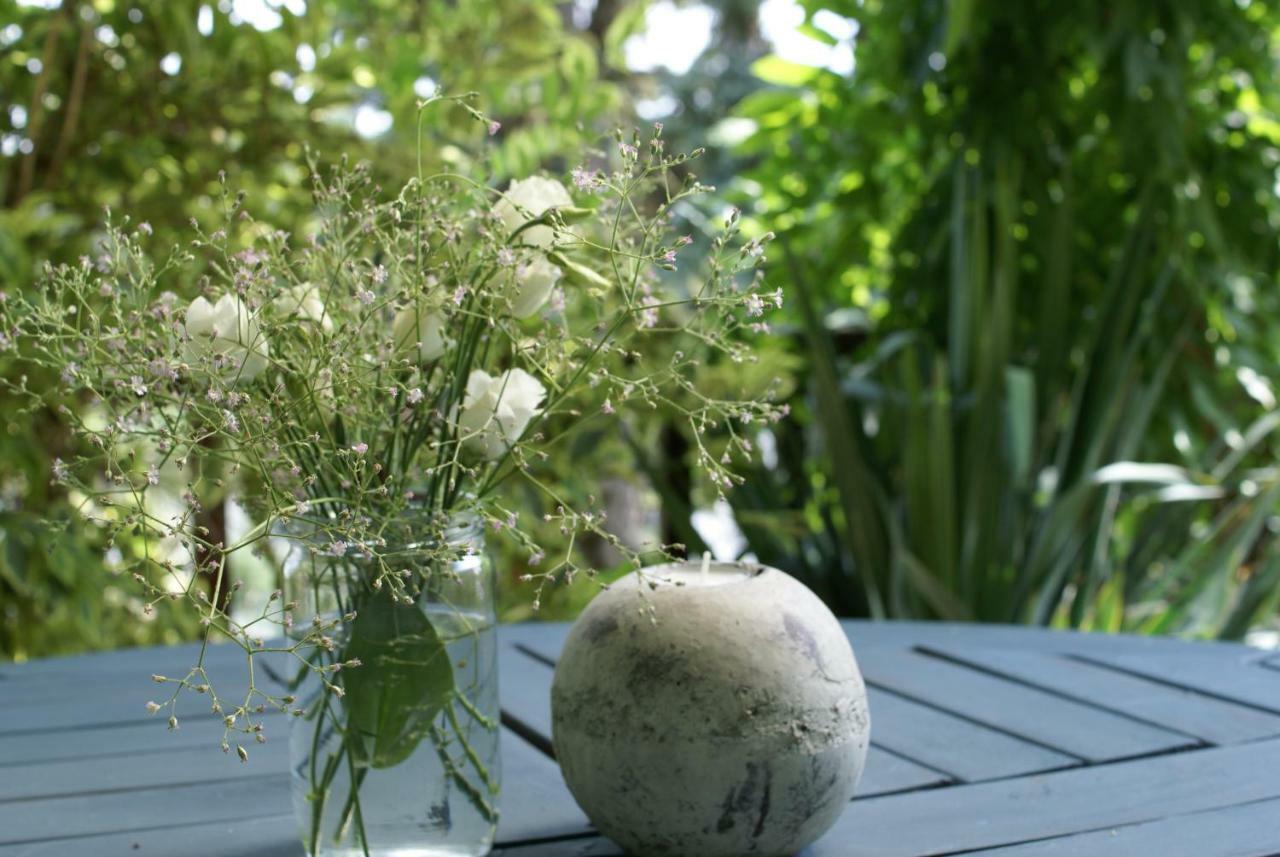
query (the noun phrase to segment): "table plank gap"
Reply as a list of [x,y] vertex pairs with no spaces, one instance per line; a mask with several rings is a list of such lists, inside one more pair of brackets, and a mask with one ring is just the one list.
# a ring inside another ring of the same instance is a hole
[[872,684],[991,728],[1002,730],[1016,737],[1091,762],[1134,757],[1197,743],[1196,739],[1045,692],[1041,690],[906,649],[896,650],[870,647],[858,656],[865,679]]
[[1082,660],[1045,654],[964,648],[942,651],[926,647],[917,647],[921,653],[981,671],[1183,735],[1205,744],[1237,743],[1280,735],[1280,717],[1245,706],[1153,681],[1144,677],[1104,669]]
[[[884,762],[891,762],[896,765],[907,765],[919,770],[920,774],[929,776],[927,788],[933,785],[949,785],[959,782],[954,776],[922,762],[878,744],[870,744],[867,753],[868,768],[872,763],[872,755],[876,755]],[[854,799],[865,797],[872,797],[874,793],[865,792],[859,783],[859,794],[855,794]],[[895,792],[908,792],[912,789],[891,789]]]
[[1196,657],[1169,657],[1149,655],[1113,655],[1090,653],[1069,655],[1074,659],[1108,669],[1272,714],[1280,714],[1280,683],[1260,661],[1234,662],[1218,658]]
[[958,782],[975,782],[1081,765],[1084,760],[963,717],[959,717],[891,690],[868,684],[868,695],[872,726],[872,743],[944,773]]
[[1056,747],[1030,736],[1021,734],[1005,727],[986,722],[970,716],[962,712],[945,707],[925,698],[918,697],[898,689],[882,685],[875,681],[866,680],[867,687],[891,695],[971,725],[1033,746],[1046,751],[1067,757],[1080,764],[1090,761],[1086,758]]
[[554,670],[557,664],[557,660],[552,658],[533,648],[522,643],[515,643],[514,648]]
[[555,760],[554,748],[550,737],[541,734],[528,724],[519,719],[514,713],[504,709],[501,713],[501,721],[503,725],[519,736],[525,741],[550,759]]

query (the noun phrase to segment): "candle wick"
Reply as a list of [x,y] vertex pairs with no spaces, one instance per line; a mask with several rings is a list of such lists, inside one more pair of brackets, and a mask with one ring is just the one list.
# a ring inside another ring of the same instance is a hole
[[709,567],[711,559],[711,553],[708,551],[704,551],[702,555],[701,576],[705,579],[709,572]]

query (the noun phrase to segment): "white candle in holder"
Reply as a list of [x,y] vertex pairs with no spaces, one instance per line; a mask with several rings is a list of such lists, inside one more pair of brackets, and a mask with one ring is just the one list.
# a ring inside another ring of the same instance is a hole
[[633,585],[653,589],[659,587],[709,587],[744,582],[764,571],[764,566],[713,561],[708,554],[702,560],[649,567],[620,579],[613,587]]
[[782,571],[754,564],[703,561],[656,566],[627,575],[596,597],[574,625],[558,663],[552,695],[554,741],[558,759],[573,794],[597,828],[635,855],[718,857],[791,855],[822,834],[837,818],[852,795],[865,760],[870,728],[864,685],[849,644],[837,620],[810,590]]

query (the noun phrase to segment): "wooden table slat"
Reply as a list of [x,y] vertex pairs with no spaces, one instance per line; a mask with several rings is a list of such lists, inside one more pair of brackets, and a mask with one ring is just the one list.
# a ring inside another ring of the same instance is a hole
[[1235,743],[1280,735],[1280,716],[1127,673],[1115,671],[1084,661],[1052,654],[1022,652],[1014,650],[965,647],[927,653],[983,669],[1093,705],[1115,711],[1216,744]]
[[[969,851],[1016,857],[1059,857],[1067,854],[1247,857],[1280,850],[1280,725],[1280,657],[1234,645],[948,624],[848,622],[844,624],[869,682],[873,742],[857,797],[833,829],[801,857],[903,857]],[[222,724],[208,713],[208,698],[190,695],[180,732],[171,733],[141,705],[163,690],[148,680],[150,673],[183,674],[199,650],[189,645],[0,665],[0,857],[48,857],[65,854],[260,857],[301,857],[288,801],[286,718],[272,715],[266,745],[253,745],[248,766],[216,752]],[[617,847],[593,834],[551,759],[549,691],[553,664],[569,626],[528,624],[499,631],[503,717],[504,796],[498,855],[505,857],[618,857]],[[243,651],[225,645],[210,647],[206,663],[224,691],[243,682]]]
[[[7,775],[8,766],[76,759],[91,761],[100,757],[115,757],[158,750],[181,752],[190,748],[198,748],[215,753],[224,731],[222,722],[213,716],[185,719],[176,732],[168,732],[163,718],[151,717],[142,722],[14,734],[0,734],[0,777]],[[266,717],[269,740],[284,740],[287,724],[283,715],[275,714]]]
[[1246,651],[1234,657],[1213,656],[1205,652],[1132,654],[1103,652],[1077,656],[1089,662],[1223,699],[1249,705],[1280,714],[1280,681],[1274,671],[1262,666],[1262,653]]
[[1195,745],[1194,739],[1081,703],[911,651],[872,648],[858,656],[866,681],[907,697],[1041,745],[1092,762],[1145,755]]
[[855,793],[854,801],[882,795],[945,786],[953,783],[954,779],[943,773],[926,767],[873,744],[869,748],[865,767]]
[[[95,727],[147,722],[159,722],[163,730],[169,709],[157,714],[148,713],[145,706],[147,701],[166,702],[173,692],[172,686],[162,686],[149,681],[134,681],[125,686],[134,692],[126,692],[106,699],[94,698],[91,694],[75,700],[48,702],[23,706],[0,707],[0,735],[47,732],[57,730],[74,730]],[[185,690],[178,697],[176,712],[181,724],[189,720],[213,718],[209,696]],[[224,709],[233,701],[238,703],[244,699],[243,685],[237,691],[222,694]]]
[[896,695],[890,691],[875,687],[868,687],[873,743],[950,774],[955,780],[972,782],[1064,768],[1080,764],[1077,758],[1027,742]]
[[257,857],[305,857],[292,814],[159,827],[71,839],[62,838],[14,845],[0,845],[0,857],[65,857],[69,854],[82,854],[91,857]]
[[[44,679],[54,681],[66,678],[100,676],[121,673],[183,675],[196,661],[200,648],[198,642],[171,646],[130,648],[107,652],[97,652],[16,663],[0,663],[0,676],[14,680],[33,680]],[[206,663],[221,667],[244,662],[244,650],[226,641],[209,645],[206,654]]]
[[856,801],[807,857],[906,857],[980,849],[1161,818],[1280,797],[1280,738],[1249,744],[1217,747],[1005,780]]
[[[275,815],[285,819],[290,839],[295,835],[289,799],[287,742],[279,745],[253,745],[251,762],[243,765],[211,748],[166,753],[158,752],[102,760],[81,767],[79,777],[64,763],[44,764],[45,772],[20,766],[2,769],[6,783],[0,786],[0,845],[27,841],[90,837],[142,830],[161,820],[169,824],[201,824],[212,821],[225,822]],[[506,729],[501,740],[505,784],[498,841],[515,842],[588,833],[588,821],[573,802],[553,762]],[[38,778],[26,799],[14,799],[13,791],[22,787],[17,778],[28,773]],[[157,832],[149,841],[162,842],[171,834]],[[84,853],[100,854],[95,846]]]
[[137,830],[160,823],[181,824],[248,819],[291,812],[287,774],[276,774],[243,780],[161,787],[0,803],[0,845]]
[[1280,798],[1258,802],[1072,835],[1007,847],[970,853],[998,857],[1132,857],[1136,855],[1157,855],[1164,857],[1271,857],[1280,853]]
[[182,749],[165,747],[163,736],[158,737],[149,751],[125,755],[31,763],[0,768],[0,803],[80,794],[185,785],[194,783],[246,779],[287,772],[289,752],[287,734],[282,734],[278,740],[261,745],[249,740],[245,746],[251,756],[251,763],[241,763],[234,752],[223,754],[212,744]]

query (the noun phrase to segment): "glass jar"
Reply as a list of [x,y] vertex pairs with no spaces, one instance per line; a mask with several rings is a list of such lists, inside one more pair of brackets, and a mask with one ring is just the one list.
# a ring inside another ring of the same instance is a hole
[[[410,540],[414,521],[408,516],[395,529],[406,543],[380,545],[377,558],[300,535],[291,535],[284,565],[287,599],[295,603],[294,638],[322,634],[319,643],[298,650],[302,665],[292,691],[303,714],[295,719],[291,730],[291,777],[293,805],[302,841],[311,857],[423,857],[489,854],[495,834],[500,771],[494,578],[479,522],[473,518],[452,522],[441,539],[418,545]],[[398,578],[386,586],[388,573]]]

